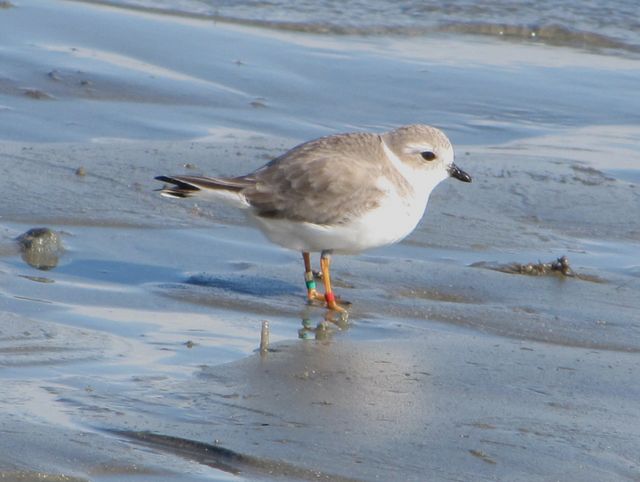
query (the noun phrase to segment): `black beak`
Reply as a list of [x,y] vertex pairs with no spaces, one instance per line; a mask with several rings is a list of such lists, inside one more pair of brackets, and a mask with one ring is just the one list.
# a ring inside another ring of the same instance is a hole
[[449,166],[448,171],[450,176],[464,182],[472,182],[472,180],[471,176],[462,170],[457,166],[453,163]]

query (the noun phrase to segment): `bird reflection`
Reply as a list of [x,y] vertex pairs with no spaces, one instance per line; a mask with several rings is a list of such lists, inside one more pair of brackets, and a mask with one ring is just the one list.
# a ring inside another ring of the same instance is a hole
[[334,334],[339,331],[346,331],[349,327],[348,316],[346,312],[338,312],[331,310],[326,310],[322,318],[318,321],[314,321],[314,311],[311,306],[307,306],[301,315],[302,321],[302,327],[298,331],[298,336],[300,339],[309,340],[323,341],[331,339]]

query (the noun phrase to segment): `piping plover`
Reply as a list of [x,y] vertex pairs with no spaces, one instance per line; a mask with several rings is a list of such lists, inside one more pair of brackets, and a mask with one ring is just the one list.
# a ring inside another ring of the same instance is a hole
[[[243,209],[258,228],[274,243],[301,252],[303,257],[308,300],[323,300],[330,310],[345,311],[337,302],[331,287],[330,264],[332,253],[358,253],[367,249],[393,244],[410,234],[423,216],[430,193],[444,178],[453,177],[464,182],[471,182],[471,177],[454,164],[454,152],[450,141],[440,129],[424,125],[407,125],[382,134],[368,133],[350,133],[327,136],[298,145],[260,168],[246,175],[231,178],[187,176],[157,176],[157,180],[172,184],[161,189],[162,196],[178,198],[193,197],[225,201]],[[311,269],[310,252],[319,252],[324,294],[318,292]]]

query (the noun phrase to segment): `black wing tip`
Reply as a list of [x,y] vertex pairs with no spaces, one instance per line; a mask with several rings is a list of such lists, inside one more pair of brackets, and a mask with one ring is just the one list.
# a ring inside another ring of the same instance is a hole
[[162,196],[177,198],[187,198],[201,189],[178,178],[162,175],[154,177],[154,179],[163,182],[174,185],[172,186],[166,186],[160,189],[159,190]]
[[154,177],[154,179],[162,182],[173,183],[175,182],[175,179],[171,177],[162,175]]

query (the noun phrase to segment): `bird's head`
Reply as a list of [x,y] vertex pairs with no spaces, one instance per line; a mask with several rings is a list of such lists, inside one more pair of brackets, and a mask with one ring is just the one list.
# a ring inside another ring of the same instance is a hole
[[436,184],[448,177],[452,177],[464,182],[471,182],[471,176],[457,166],[454,162],[454,153],[452,144],[447,137],[441,130],[427,125],[416,124],[401,127],[381,135],[385,145],[405,167],[416,173],[429,173],[428,175]]

